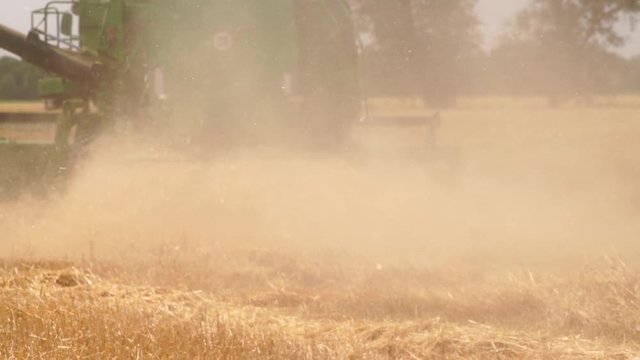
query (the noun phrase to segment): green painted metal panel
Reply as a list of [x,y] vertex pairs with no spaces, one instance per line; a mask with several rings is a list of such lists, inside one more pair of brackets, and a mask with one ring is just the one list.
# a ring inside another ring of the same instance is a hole
[[166,1],[158,1],[154,9],[155,14],[151,32],[152,51],[158,64],[166,69],[169,79],[176,82],[177,91],[184,85],[191,83],[195,86],[225,94],[229,92],[256,90],[263,87],[280,88],[284,73],[293,71],[296,64],[296,47],[292,0],[263,1],[259,0],[229,0],[207,1],[201,0],[179,1]]
[[150,47],[149,53],[154,67],[162,69],[164,87],[163,92],[169,97],[162,106],[173,109],[171,121],[178,127],[206,126],[205,133],[234,131],[244,133],[248,128],[263,125],[274,119],[283,120],[289,110],[286,104],[291,76],[297,71],[298,51],[294,17],[294,0],[218,0],[214,1],[200,0],[159,0],[154,3],[148,36]]
[[62,78],[58,77],[47,77],[39,80],[38,85],[38,92],[41,97],[46,98],[51,98],[69,96],[80,93],[77,85]]
[[124,0],[79,0],[74,7],[74,11],[79,17],[79,24],[80,46],[86,51],[92,52],[97,55],[105,56],[119,60],[123,60],[124,53],[123,45],[125,36],[124,31],[124,19],[125,7]]
[[39,80],[38,85],[38,91],[40,96],[45,98],[49,97],[60,96],[64,94],[66,90],[65,81],[64,79],[56,77],[49,77],[51,78],[46,78]]

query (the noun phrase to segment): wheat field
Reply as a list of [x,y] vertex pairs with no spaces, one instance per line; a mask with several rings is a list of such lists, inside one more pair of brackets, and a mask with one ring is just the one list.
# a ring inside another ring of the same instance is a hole
[[19,113],[23,112],[36,113],[41,113],[46,111],[43,102],[21,101],[0,101],[0,113]]
[[[347,150],[331,154],[272,148],[236,149],[205,160],[188,161],[164,149],[120,139],[105,140],[78,171],[64,193],[0,203],[0,357],[11,359],[127,358],[147,359],[637,359],[640,355],[640,250],[638,243],[640,210],[639,97],[598,98],[591,104],[574,103],[551,109],[537,99],[463,99],[456,109],[442,110],[435,149],[425,143],[427,129],[398,126],[357,127]],[[411,101],[379,100],[371,104],[371,111],[382,113],[432,113]]]

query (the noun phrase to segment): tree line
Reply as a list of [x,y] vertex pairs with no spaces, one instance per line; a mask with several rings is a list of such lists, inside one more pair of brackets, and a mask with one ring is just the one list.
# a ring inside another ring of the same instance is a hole
[[38,80],[44,76],[44,72],[37,68],[29,64],[14,58],[8,57],[0,57],[0,100],[20,100],[37,99],[38,95],[37,86]]
[[640,13],[640,0],[530,0],[529,5],[510,20],[494,47],[490,50],[483,49],[479,18],[475,12],[476,0],[352,0],[357,16],[357,25],[364,40],[363,53],[366,89],[375,95],[388,96],[421,96],[428,103],[438,106],[451,106],[460,95],[532,95],[545,96],[554,104],[569,98],[580,97],[589,100],[593,95],[635,92],[640,91],[640,58],[626,59],[614,52],[625,44],[625,35],[634,29]]
[[[640,14],[640,0],[531,0],[527,7],[511,19],[493,48],[487,51],[482,47],[481,24],[475,11],[476,0],[350,0],[360,41],[363,89],[371,96],[421,97],[428,103],[438,106],[451,106],[460,95],[543,95],[553,103],[576,97],[588,99],[593,95],[636,92],[640,91],[640,57],[626,60],[614,51],[625,45],[625,35],[634,28]],[[0,58],[0,99],[37,99],[37,80],[43,76],[43,72],[13,58]]]

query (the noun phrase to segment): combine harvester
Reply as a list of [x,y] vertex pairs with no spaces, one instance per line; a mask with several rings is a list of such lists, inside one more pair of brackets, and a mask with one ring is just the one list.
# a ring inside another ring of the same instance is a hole
[[73,1],[52,1],[32,14],[32,29],[26,36],[0,25],[0,47],[47,71],[51,75],[39,82],[39,91],[50,114],[0,116],[0,123],[53,123],[55,130],[50,142],[26,142],[0,138],[0,194],[18,194],[18,188],[48,188],[67,172],[83,149],[105,130],[116,128],[151,128],[164,130],[155,133],[172,134],[187,146],[205,147],[211,144],[224,145],[230,141],[253,143],[258,137],[290,135],[323,146],[334,146],[344,139],[352,125],[362,119],[363,98],[360,90],[357,41],[350,11],[345,0],[182,0],[77,0]]

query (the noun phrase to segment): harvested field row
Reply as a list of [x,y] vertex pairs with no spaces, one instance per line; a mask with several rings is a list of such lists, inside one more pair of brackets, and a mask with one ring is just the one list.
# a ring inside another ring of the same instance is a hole
[[[473,281],[441,273],[444,281],[431,290],[415,282],[425,273],[382,271],[376,278],[348,271],[330,286],[333,295],[318,287],[305,287],[290,280],[280,288],[268,290],[273,284],[256,280],[251,286],[263,295],[231,298],[215,286],[204,290],[151,286],[161,278],[174,278],[155,267],[146,279],[140,277],[140,269],[91,264],[75,267],[68,263],[5,264],[0,280],[1,337],[6,340],[0,356],[12,358],[38,357],[56,358],[109,356],[155,358],[361,358],[560,359],[631,359],[640,352],[639,319],[640,274],[616,262],[600,269],[586,270],[572,279],[545,278],[531,274],[503,282]],[[108,273],[131,274],[138,281],[126,285],[108,277]],[[229,281],[232,274],[218,274],[212,282]],[[299,268],[282,274],[280,279],[292,279]],[[184,265],[185,275],[203,269]],[[350,280],[360,277],[364,282]]]
[[44,104],[40,101],[35,102],[31,101],[24,101],[4,102],[0,101],[0,113],[19,113],[23,112],[34,113],[34,112],[38,113],[45,112]]
[[105,141],[82,167],[65,192],[46,199],[28,198],[0,205],[1,252],[6,260],[0,267],[0,357],[87,358],[196,358],[621,359],[635,360],[640,353],[640,256],[637,245],[639,205],[638,139],[640,130],[632,107],[559,108],[513,107],[506,110],[490,106],[443,111],[436,155],[425,155],[424,133],[410,128],[360,128],[354,133],[353,148],[343,154],[294,153],[281,149],[252,149],[222,154],[208,160],[188,161],[136,144]]

